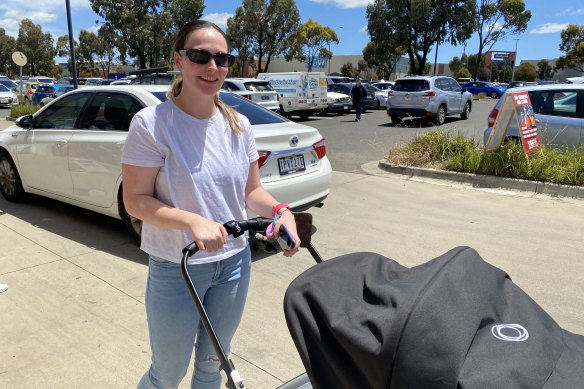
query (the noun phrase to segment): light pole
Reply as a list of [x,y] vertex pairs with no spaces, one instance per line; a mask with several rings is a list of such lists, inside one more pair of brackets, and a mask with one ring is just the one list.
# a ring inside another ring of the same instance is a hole
[[[330,47],[330,39],[328,42],[328,46],[330,57],[328,60],[328,75],[330,75],[330,71],[331,65],[332,55]],[[339,26],[338,27],[339,29],[343,29],[345,27]]]
[[513,62],[512,73],[512,77],[511,81],[514,81],[514,73],[515,67],[517,60],[517,46],[519,40],[521,40],[517,38],[513,40],[517,41],[516,42],[515,53],[515,57]]

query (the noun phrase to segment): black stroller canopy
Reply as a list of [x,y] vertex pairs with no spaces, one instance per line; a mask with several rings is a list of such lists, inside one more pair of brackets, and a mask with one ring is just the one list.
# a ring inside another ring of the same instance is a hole
[[408,268],[380,255],[372,253],[355,253],[329,260],[304,272],[289,286],[285,296],[284,307],[288,326],[313,386],[320,389],[411,388],[584,388],[584,337],[565,331],[501,270],[483,261],[476,251],[467,247],[460,247],[419,266]]

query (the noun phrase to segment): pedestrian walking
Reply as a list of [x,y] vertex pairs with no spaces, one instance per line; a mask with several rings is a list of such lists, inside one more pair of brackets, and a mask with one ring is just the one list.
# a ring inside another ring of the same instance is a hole
[[361,114],[363,107],[364,100],[367,95],[367,91],[361,83],[359,76],[355,80],[355,86],[351,89],[350,93],[356,113],[355,122],[359,121],[361,118]]

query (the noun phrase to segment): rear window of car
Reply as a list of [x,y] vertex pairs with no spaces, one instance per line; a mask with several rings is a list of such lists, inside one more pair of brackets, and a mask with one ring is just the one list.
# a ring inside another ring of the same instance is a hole
[[238,112],[243,115],[246,116],[252,125],[270,124],[287,122],[287,120],[271,111],[257,105],[244,98],[228,93],[220,93],[220,99],[226,104],[234,108]]
[[267,82],[246,82],[245,84],[245,88],[250,91],[259,92],[274,91],[273,87]]
[[398,80],[395,84],[392,89],[395,91],[400,91],[413,92],[429,90],[430,88],[429,82],[426,80]]
[[54,91],[54,87],[50,86],[40,85],[37,89],[38,92],[45,93],[52,93]]

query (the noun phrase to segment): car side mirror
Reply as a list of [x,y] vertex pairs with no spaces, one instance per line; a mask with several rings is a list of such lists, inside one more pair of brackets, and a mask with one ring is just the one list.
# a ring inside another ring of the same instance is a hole
[[33,117],[32,115],[26,115],[20,117],[16,119],[15,124],[20,127],[24,129],[29,129],[32,127]]
[[467,92],[467,89],[466,88],[462,88],[461,90],[461,94]]

